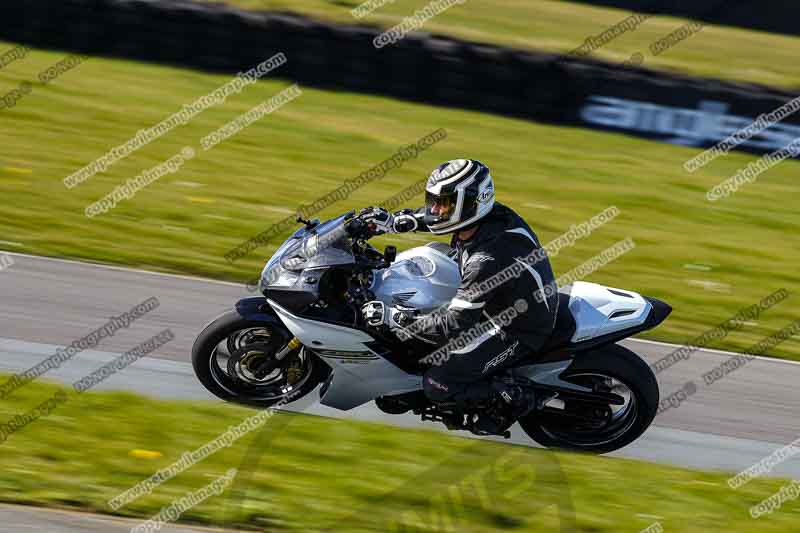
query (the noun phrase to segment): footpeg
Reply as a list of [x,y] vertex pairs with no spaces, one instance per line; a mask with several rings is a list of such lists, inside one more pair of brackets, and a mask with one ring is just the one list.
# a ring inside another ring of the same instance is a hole
[[414,412],[421,415],[421,420],[424,421],[441,422],[450,430],[463,430],[468,429],[464,423],[464,417],[462,414],[452,413],[443,413],[437,409],[433,408],[428,408],[423,410]]

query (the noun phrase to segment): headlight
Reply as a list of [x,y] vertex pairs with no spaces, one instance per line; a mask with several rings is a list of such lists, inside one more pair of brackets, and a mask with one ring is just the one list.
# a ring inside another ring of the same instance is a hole
[[308,261],[307,257],[303,251],[301,243],[297,243],[283,254],[278,262],[279,262],[284,269],[289,270],[303,270]]
[[266,277],[266,283],[268,287],[287,287],[292,286],[296,283],[300,276],[300,274],[286,269],[282,266],[280,261],[276,261],[274,265],[267,270]]
[[319,250],[319,235],[315,234],[308,238],[305,242],[303,251],[306,257],[308,258],[316,256]]

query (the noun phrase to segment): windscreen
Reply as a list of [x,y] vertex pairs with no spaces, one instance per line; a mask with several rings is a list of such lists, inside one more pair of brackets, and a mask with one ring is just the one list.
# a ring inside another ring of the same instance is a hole
[[296,244],[290,247],[282,256],[281,263],[285,268],[292,270],[300,270],[311,267],[352,264],[354,260],[350,240],[347,235],[345,227],[345,215],[325,222],[306,232],[305,236]]

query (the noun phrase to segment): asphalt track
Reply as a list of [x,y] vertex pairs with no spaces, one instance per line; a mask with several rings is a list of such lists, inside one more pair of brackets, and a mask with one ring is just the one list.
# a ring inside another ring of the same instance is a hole
[[[129,533],[131,529],[142,523],[142,520],[123,519],[115,517],[20,506],[0,505],[0,533],[22,533],[30,531],[41,531],[49,533]],[[209,533],[219,529],[193,528],[182,526],[165,525],[159,532],[164,533]]]
[[[162,305],[103,342],[95,349],[82,352],[58,369],[49,372],[45,378],[71,383],[97,369],[101,364],[169,327],[176,338],[153,354],[103,382],[98,389],[124,389],[156,397],[191,399],[213,399],[194,378],[188,359],[192,343],[205,324],[231,307],[237,299],[248,294],[242,285],[68,261],[12,254],[14,264],[0,272],[0,372],[21,372],[53,354],[57,347],[64,346],[96,329],[110,318],[154,295]],[[697,383],[697,392],[680,405],[659,415],[654,424],[639,441],[611,455],[704,469],[720,469],[735,472],[746,468],[800,436],[800,394],[796,393],[800,377],[800,364],[760,357],[711,386],[704,386],[701,375],[730,357],[730,353],[703,349],[658,375],[663,398],[682,387],[689,379]],[[306,411],[317,415],[354,418],[398,425],[439,429],[440,425],[420,422],[414,415],[394,416],[383,414],[371,403],[349,412],[339,412],[316,404]],[[677,346],[633,339],[625,344],[651,362],[671,352]],[[800,457],[796,456],[776,466],[771,475],[800,479]],[[517,427],[511,440],[520,443],[531,443]]]

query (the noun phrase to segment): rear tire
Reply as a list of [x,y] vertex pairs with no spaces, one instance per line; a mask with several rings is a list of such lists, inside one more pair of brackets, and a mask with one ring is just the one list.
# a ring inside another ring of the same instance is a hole
[[[276,316],[269,320],[249,320],[235,311],[230,311],[216,319],[203,330],[194,343],[192,351],[192,363],[196,375],[205,388],[221,399],[245,405],[264,408],[279,404],[287,404],[305,396],[316,388],[330,374],[330,367],[315,355],[307,352],[307,363],[310,367],[301,384],[285,394],[267,398],[259,395],[257,387],[219,371],[221,367],[215,367],[215,352],[224,340],[226,346],[230,346],[230,339],[238,332],[255,328],[271,329],[277,337],[288,341],[292,336]],[[276,351],[284,346],[286,342],[280,342]]]
[[607,453],[626,446],[641,436],[653,421],[659,407],[659,389],[657,381],[649,365],[635,353],[621,346],[615,344],[602,347],[592,352],[577,355],[573,362],[560,377],[565,381],[580,380],[582,376],[606,376],[624,384],[629,390],[635,408],[620,435],[604,436],[598,431],[597,440],[593,442],[591,432],[576,438],[571,438],[569,427],[558,427],[548,423],[540,413],[534,412],[519,421],[521,428],[536,442],[548,448],[557,448],[595,453]]

